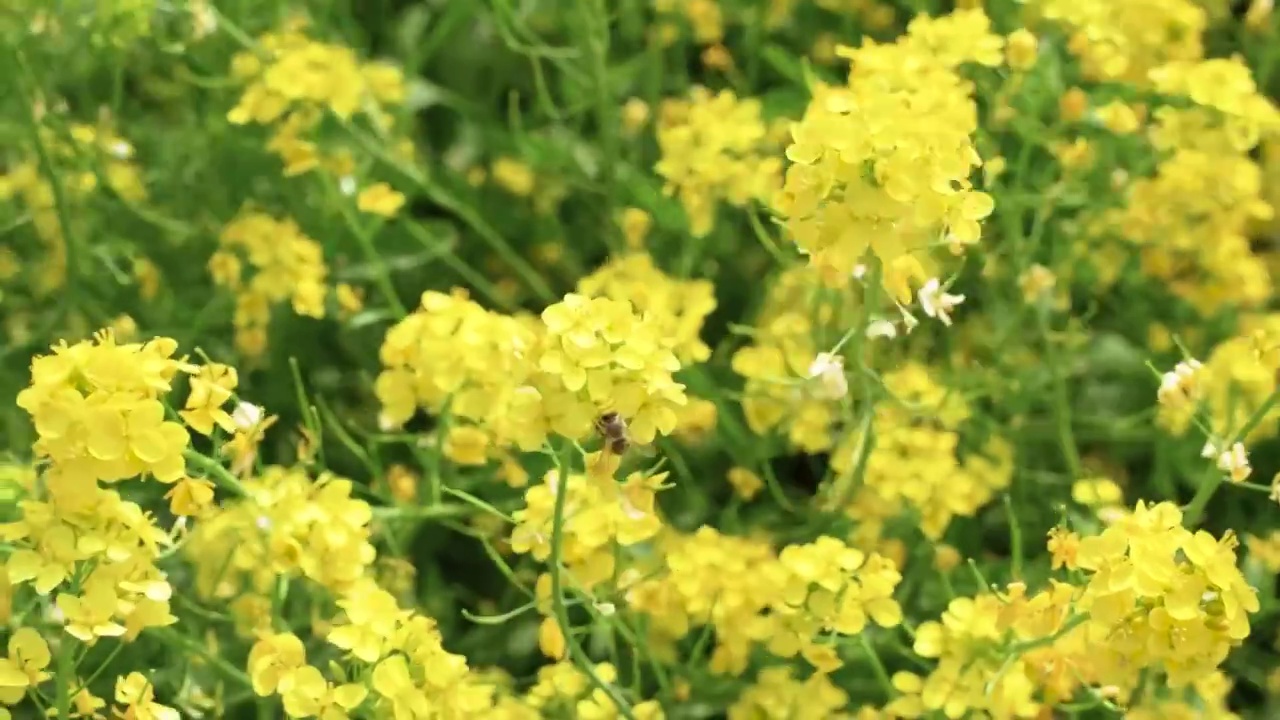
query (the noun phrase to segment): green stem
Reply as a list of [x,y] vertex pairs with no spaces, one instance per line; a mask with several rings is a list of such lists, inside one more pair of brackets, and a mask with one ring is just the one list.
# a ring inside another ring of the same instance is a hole
[[240,497],[248,497],[249,493],[237,478],[220,463],[199,453],[188,448],[183,455],[189,464],[202,471],[218,485]]
[[1073,480],[1078,479],[1083,476],[1083,466],[1073,433],[1069,391],[1058,354],[1051,345],[1048,319],[1046,311],[1037,311],[1036,316],[1045,347],[1046,358],[1053,380],[1053,409],[1059,445],[1069,473]]
[[474,208],[462,202],[414,168],[401,162],[392,156],[376,142],[350,125],[343,125],[348,133],[369,153],[398,172],[416,185],[432,202],[450,212],[461,220],[511,268],[543,302],[554,302],[557,298],[537,270],[505,241],[498,232],[489,225]]
[[1011,548],[1011,575],[1014,580],[1020,579],[1023,559],[1023,549],[1022,530],[1014,509],[1013,501],[1009,494],[1004,494],[1003,501],[1009,527]]
[[408,310],[400,300],[391,277],[390,270],[382,256],[378,253],[368,228],[355,217],[349,202],[341,199],[337,199],[330,183],[324,182],[329,197],[338,203],[343,220],[356,239],[366,260],[374,271],[374,281],[385,302],[402,317],[408,314]]
[[867,633],[864,631],[858,635],[859,642],[864,650],[872,667],[872,669],[888,698],[893,699],[896,695],[892,682],[889,675],[878,654],[867,637]]
[[76,669],[72,654],[73,650],[71,639],[65,636],[61,638],[55,660],[57,669],[56,686],[56,702],[57,714],[59,718],[70,718],[71,703],[72,699],[71,687],[76,675]]
[[461,505],[440,504],[427,506],[383,507],[372,508],[373,518],[381,520],[392,520],[409,519],[420,520],[446,518],[465,517],[471,514],[468,507]]
[[248,675],[226,660],[210,651],[204,644],[189,637],[169,627],[156,627],[148,629],[147,633],[158,640],[172,647],[177,647],[197,655],[225,678],[246,687],[252,687],[252,683]]
[[578,641],[572,633],[565,600],[561,567],[563,544],[564,518],[568,492],[568,476],[564,465],[557,454],[548,449],[556,467],[556,477],[555,500],[553,512],[550,556],[549,561],[552,586],[552,602],[554,614],[567,648],[570,659],[586,675],[593,686],[606,694],[614,704],[621,715],[629,720],[635,720],[631,706],[613,685],[605,682],[596,674],[590,660]]
[[[1193,498],[1184,509],[1183,514],[1184,525],[1189,528],[1194,527],[1202,518],[1204,509],[1224,480],[1224,473],[1211,461],[1209,471],[1201,482]],[[1226,444],[1224,449],[1229,448],[1237,442],[1241,442],[1264,420],[1267,415],[1280,401],[1280,387],[1277,387],[1251,415],[1244,424]]]
[[79,275],[77,266],[81,256],[80,247],[72,227],[70,209],[64,188],[53,164],[52,157],[41,136],[39,120],[36,115],[35,109],[38,99],[38,87],[22,51],[15,51],[16,63],[21,77],[22,103],[26,111],[23,117],[41,168],[41,172],[48,180],[53,198],[55,211],[65,246],[66,272],[71,297],[63,304],[64,312],[74,306],[75,292]]

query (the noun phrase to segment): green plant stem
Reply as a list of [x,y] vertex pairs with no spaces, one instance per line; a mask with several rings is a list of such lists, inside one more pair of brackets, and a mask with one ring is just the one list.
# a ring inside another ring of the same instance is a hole
[[[356,239],[366,260],[374,271],[374,282],[386,303],[402,317],[408,314],[408,310],[401,301],[395,288],[389,268],[373,243],[373,237],[368,228],[355,215],[348,200],[338,199],[341,214],[347,226]],[[337,197],[330,189],[329,194],[332,199]]]
[[[1201,481],[1193,498],[1183,510],[1184,526],[1193,527],[1202,519],[1205,508],[1224,480],[1224,473],[1211,461],[1209,471]],[[1224,449],[1229,448],[1237,442],[1241,442],[1264,420],[1266,416],[1280,401],[1280,387],[1277,387],[1251,415],[1244,424],[1225,445]]]
[[1059,445],[1070,476],[1074,481],[1083,476],[1083,466],[1073,432],[1069,391],[1059,356],[1051,345],[1049,324],[1046,311],[1038,310],[1036,314],[1045,349],[1045,360],[1049,366],[1053,382],[1053,411]]
[[189,637],[169,627],[157,627],[148,629],[147,633],[169,646],[180,648],[185,651],[196,654],[216,671],[227,679],[245,687],[252,687],[252,682],[247,674],[221,657],[211,652],[204,644]]
[[1014,580],[1019,580],[1022,574],[1023,548],[1022,529],[1016,514],[1011,496],[1006,493],[1003,498],[1003,502],[1009,526],[1011,549],[1011,575]]
[[56,686],[56,707],[59,718],[70,718],[71,703],[72,699],[71,687],[76,675],[76,669],[72,654],[72,643],[69,637],[65,636],[61,638],[55,660],[57,669]]
[[40,133],[40,125],[35,109],[38,98],[38,86],[22,52],[18,49],[14,54],[18,71],[21,101],[25,109],[23,118],[39,162],[41,172],[48,180],[53,198],[55,212],[65,246],[67,285],[70,297],[61,303],[63,315],[75,305],[75,295],[78,285],[81,248],[71,222],[71,214],[65,190],[53,164],[51,155]]
[[191,465],[205,472],[206,476],[214,480],[217,485],[241,497],[247,497],[249,493],[237,478],[220,463],[189,448],[184,454],[186,461]]
[[887,696],[889,700],[895,697],[896,693],[889,675],[878,654],[868,639],[866,631],[858,634],[859,641],[866,654],[873,671]]
[[557,454],[548,449],[556,467],[556,484],[552,523],[551,547],[549,559],[552,589],[552,604],[556,620],[566,645],[570,659],[588,678],[591,684],[609,697],[621,715],[629,720],[634,720],[634,714],[630,705],[614,686],[603,681],[596,673],[589,658],[571,631],[564,594],[561,564],[563,544],[564,518],[568,492],[568,476],[564,465]]

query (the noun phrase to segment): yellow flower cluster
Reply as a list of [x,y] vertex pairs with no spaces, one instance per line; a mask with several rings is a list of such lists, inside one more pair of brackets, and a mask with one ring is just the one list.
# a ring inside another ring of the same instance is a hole
[[336,683],[307,662],[303,641],[291,633],[263,633],[250,651],[247,668],[255,691],[260,696],[279,695],[288,717],[342,718],[372,697],[372,707],[387,715],[414,720],[431,718],[476,717],[492,709],[494,689],[469,670],[465,658],[445,651],[437,624],[430,618],[399,607],[394,597],[368,579],[358,581],[337,601],[345,618],[331,629],[326,638],[330,644],[346,652],[363,666],[359,675],[368,678],[368,685],[351,681],[337,664],[330,664],[331,673],[337,674]]
[[[235,326],[237,347],[250,358],[259,356],[266,350],[272,305],[288,300],[295,314],[315,318],[325,317],[326,279],[328,273],[321,246],[305,234],[293,219],[278,219],[261,212],[245,209],[224,228],[219,239],[220,249],[210,257],[208,267],[215,283],[236,292]],[[246,278],[245,263],[254,273]]]
[[[1232,437],[1262,405],[1277,386],[1277,374],[1280,370],[1280,356],[1273,352],[1259,353],[1259,339],[1265,344],[1274,344],[1276,338],[1280,338],[1280,314],[1267,314],[1245,318],[1240,333],[1218,344],[1199,368],[1195,370],[1194,391],[1195,402],[1160,404],[1156,420],[1157,424],[1171,433],[1182,435],[1190,429],[1197,412],[1205,412],[1209,431],[1220,438]],[[1242,440],[1256,441],[1276,434],[1274,422],[1261,422]],[[1272,407],[1266,418],[1274,418],[1280,415],[1280,410]]]
[[[89,341],[53,346],[53,353],[32,360],[30,386],[18,394],[17,405],[30,415],[38,437],[32,449],[42,466],[38,483],[21,483],[20,518],[0,527],[0,536],[13,547],[4,567],[5,617],[9,615],[15,593],[28,584],[40,597],[54,594],[55,620],[67,634],[90,647],[104,637],[132,643],[145,629],[172,625],[177,619],[170,613],[171,583],[156,564],[173,543],[173,536],[159,528],[150,512],[101,485],[143,476],[171,486],[172,512],[185,514],[199,504],[191,499],[213,497],[208,482],[187,477],[188,430],[183,424],[166,418],[167,397],[179,375],[192,375],[192,391],[181,417],[202,433],[211,431],[236,377],[225,366],[211,365],[200,368],[174,356],[178,343],[165,337],[142,344],[119,344],[108,330]],[[50,663],[46,641],[29,628],[22,628],[10,640],[10,661],[24,668],[25,680],[15,685],[9,675],[0,702],[15,704],[46,677],[41,670]],[[156,703],[137,675],[118,679],[116,701],[133,708],[150,708],[158,714],[173,711]],[[73,701],[77,708],[93,710],[106,704],[81,687]],[[229,392],[212,392],[207,384],[228,377],[220,386]]]
[[1158,108],[1150,135],[1155,148],[1165,154],[1152,177],[1140,178],[1129,187],[1126,205],[1111,212],[1103,224],[1140,248],[1143,270],[1208,315],[1227,305],[1256,308],[1271,295],[1272,283],[1265,261],[1253,252],[1248,236],[1255,225],[1274,216],[1274,210],[1263,198],[1262,169],[1250,155],[1262,137],[1272,135],[1280,126],[1280,113],[1257,89],[1247,68],[1237,60],[1216,59],[1199,62],[1186,61],[1166,64],[1149,72],[1156,89],[1171,96],[1183,95],[1199,105],[1191,108]]
[[[944,239],[955,248],[978,241],[981,221],[994,210],[991,197],[973,188],[968,177],[982,162],[971,140],[979,122],[970,84],[957,73],[960,65],[971,62],[994,67],[1002,62],[1002,38],[991,33],[989,19],[976,8],[937,18],[919,15],[894,44],[867,43],[856,49],[842,48],[837,52],[853,62],[846,86],[818,88],[803,118],[792,127],[792,142],[785,151],[792,164],[786,171],[785,184],[773,203],[786,218],[786,230],[829,286],[842,286],[852,281],[854,270],[869,248],[888,266]],[[896,290],[899,302],[910,302],[911,292]]]
[[538,320],[489,312],[464,297],[425,292],[421,309],[390,329],[380,353],[385,369],[376,382],[376,392],[383,405],[383,425],[395,428],[409,419],[418,407],[437,412],[448,402],[451,417],[468,421],[485,433],[480,447],[539,449],[551,433],[581,441],[593,433],[596,419],[605,412],[618,412],[638,442],[651,443],[657,434],[671,434],[686,400],[684,389],[672,376],[681,366],[671,348],[675,340],[662,334],[669,325],[650,315],[638,316],[628,301],[572,294],[545,309]]
[[1139,671],[1150,666],[1164,671],[1172,688],[1181,687],[1219,667],[1230,649],[1249,634],[1248,614],[1260,609],[1256,590],[1248,585],[1236,565],[1236,538],[1231,532],[1218,539],[1204,531],[1191,532],[1182,526],[1182,513],[1173,503],[1165,502],[1149,506],[1139,502],[1133,514],[1118,520],[1099,535],[1081,540],[1077,564],[1091,574],[1079,600],[1079,607],[1089,614],[1087,630],[1097,671],[1110,684],[1132,688],[1139,680]]
[[937,660],[937,665],[925,678],[910,672],[898,672],[891,680],[899,695],[886,709],[893,717],[920,718],[934,712],[944,713],[946,717],[963,717],[969,711],[995,717],[1014,718],[1034,718],[1040,709],[1033,697],[1036,688],[1028,674],[1030,666],[1024,661],[1004,662],[1005,629],[1000,622],[1003,605],[997,595],[985,594],[973,598],[963,597],[952,600],[939,620],[923,623],[917,628],[913,649],[920,656]]
[[832,452],[831,465],[838,478],[850,478],[860,470],[863,477],[845,511],[858,522],[858,537],[869,544],[878,538],[885,522],[909,510],[918,514],[921,531],[932,540],[940,538],[954,517],[973,516],[1012,480],[1013,467],[1012,448],[994,438],[982,453],[960,454],[960,425],[969,415],[969,407],[959,395],[936,383],[923,365],[910,363],[884,376],[884,384],[893,397],[877,404],[870,423],[849,433]]
[[691,234],[696,238],[708,235],[715,225],[718,202],[723,201],[735,207],[744,207],[753,200],[767,201],[776,190],[781,175],[781,159],[772,154],[767,124],[762,120],[759,100],[737,98],[732,91],[724,90],[714,94],[702,87],[694,87],[687,99],[668,99],[661,109],[657,135],[661,158],[655,166],[655,172],[665,180],[665,193],[678,197],[689,219]]
[[[497,717],[501,720],[536,720],[540,718],[568,715],[586,720],[615,720],[620,716],[616,707],[600,689],[592,689],[585,673],[570,662],[565,661],[540,667],[536,681],[522,698],[503,698],[507,702],[498,704],[497,710],[505,710],[510,714]],[[662,720],[665,716],[659,703],[651,700],[632,705],[631,712],[639,720]],[[618,676],[616,667],[610,663],[596,663],[591,670],[602,682],[616,683]]]
[[792,668],[784,666],[767,667],[761,671],[752,685],[744,690],[727,712],[728,720],[755,720],[759,718],[787,718],[791,720],[832,720],[843,716],[840,712],[848,705],[848,695],[841,688],[834,684],[826,674],[814,673],[804,680],[797,679]]
[[[558,473],[553,470],[545,476],[542,483],[529,488],[525,495],[525,507],[514,514],[515,525],[510,536],[511,549],[518,554],[527,554],[545,564],[551,557],[555,499],[557,491],[567,493],[561,531],[562,535],[560,558],[564,571],[577,588],[587,591],[615,576],[618,570],[619,550],[654,538],[663,527],[655,506],[657,492],[663,488],[667,473],[648,475],[638,472],[631,473],[622,484],[613,480],[618,458],[612,458],[602,472],[594,470],[586,474],[570,474],[562,491]],[[541,609],[545,615],[539,635],[542,649],[549,657],[562,658],[565,652],[565,640],[554,616],[549,598],[551,589],[550,576],[545,574],[537,582]],[[600,461],[597,455],[588,459],[589,467]]]
[[579,280],[576,291],[588,297],[607,297],[615,300],[631,302],[636,312],[650,317],[661,335],[674,341],[672,349],[683,365],[707,361],[711,351],[700,337],[704,320],[717,307],[713,284],[706,280],[682,280],[670,277],[656,267],[651,256],[643,252],[634,252],[612,260]]
[[270,466],[240,482],[247,497],[222,505],[201,520],[187,541],[183,550],[195,568],[195,589],[200,597],[217,602],[230,602],[244,628],[270,624],[270,615],[255,615],[256,611],[270,608],[270,598],[279,577],[303,576],[335,593],[341,593],[367,574],[376,554],[370,540],[371,509],[365,502],[351,497],[352,481],[324,473],[313,480],[304,469]]
[[1087,76],[1095,80],[1122,80],[1142,86],[1148,84],[1148,71],[1171,61],[1198,60],[1203,54],[1202,36],[1207,24],[1206,12],[1193,0],[1134,0],[1130,2],[1116,3],[1109,0],[1038,0],[1033,6],[1044,18],[1060,24],[1071,32],[1069,48],[1080,60]]
[[799,655],[823,673],[839,668],[843,662],[827,638],[860,634],[870,620],[886,628],[901,623],[901,609],[891,595],[902,577],[892,562],[876,554],[867,555],[828,535],[808,544],[788,545],[777,555],[768,543],[722,535],[706,525],[691,535],[666,538],[664,563],[669,574],[658,579],[641,579],[627,586],[628,603],[653,617],[654,644],[668,646],[695,626],[710,625],[715,629],[716,644],[709,666],[714,673],[741,674],[757,643],[776,656],[788,659]]
[[[731,360],[733,371],[745,378],[742,405],[747,423],[754,432],[762,434],[777,428],[785,431],[791,446],[808,453],[828,451],[836,441],[835,425],[842,412],[841,396],[819,382],[811,382],[810,370],[822,349],[815,336],[819,331],[853,322],[858,307],[852,292],[841,292],[832,299],[822,294],[818,274],[810,267],[798,267],[786,271],[773,281],[758,315],[750,343],[737,351]],[[830,337],[834,344],[838,332]]]
[[[39,260],[32,258],[32,264],[40,268],[30,282],[35,296],[44,296],[66,284],[68,264],[67,232],[74,232],[63,226],[63,221],[76,222],[78,204],[84,201],[103,184],[124,201],[135,204],[147,198],[140,168],[134,162],[134,147],[106,124],[93,125],[71,123],[64,137],[43,126],[39,130],[39,141],[56,168],[43,169],[35,151],[0,174],[0,201],[18,200],[31,217],[33,230],[45,246]],[[46,173],[51,170],[58,174],[58,191],[50,182]],[[71,206],[59,211],[57,191],[63,193],[62,201]],[[9,249],[0,249],[0,260],[10,255]],[[18,258],[8,257],[7,262],[16,262]],[[71,217],[60,215],[65,210]]]
[[293,21],[279,33],[268,33],[259,38],[256,48],[238,53],[232,60],[231,75],[246,86],[237,105],[228,112],[227,121],[234,125],[274,125],[276,130],[267,147],[283,160],[285,175],[298,175],[322,166],[339,177],[352,175],[353,161],[349,152],[338,152],[325,155],[311,137],[327,111],[344,122],[363,112],[384,131],[390,128],[394,119],[383,108],[403,103],[407,91],[400,68],[381,62],[361,62],[353,50],[345,46],[311,40],[305,33],[305,22]]
[[530,435],[513,420],[511,407],[519,400],[515,390],[531,374],[530,359],[537,342],[536,322],[530,318],[507,316],[486,310],[461,293],[447,294],[432,291],[422,294],[420,308],[387,331],[380,353],[384,369],[375,382],[375,392],[382,406],[379,424],[386,429],[402,426],[420,408],[438,414],[448,405],[452,421],[480,427],[487,433],[481,440],[481,448],[519,444],[521,440],[533,450],[541,444],[542,436]]
[[723,39],[725,23],[722,10],[717,0],[654,0],[654,9],[663,20],[656,26],[659,40],[669,46],[680,34],[680,20],[688,24],[697,43],[705,45],[719,43]]

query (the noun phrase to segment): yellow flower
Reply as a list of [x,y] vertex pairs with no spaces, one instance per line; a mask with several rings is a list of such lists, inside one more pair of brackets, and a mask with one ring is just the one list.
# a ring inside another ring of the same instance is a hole
[[369,691],[363,686],[355,684],[344,684],[336,687],[327,681],[316,667],[305,665],[287,674],[280,680],[278,691],[281,696],[286,714],[295,718],[316,717],[322,720],[346,720],[349,712],[361,704]]
[[127,708],[124,712],[116,710],[117,716],[150,720],[180,720],[181,716],[176,709],[154,702],[154,684],[141,673],[133,672],[128,675],[117,679],[115,687],[115,701]]
[[8,645],[8,657],[0,660],[0,702],[9,705],[16,704],[27,692],[52,677],[46,670],[51,660],[49,647],[41,635],[33,629],[24,627],[17,630],[10,639]]
[[127,632],[126,627],[114,621],[113,616],[117,613],[120,601],[115,589],[106,581],[86,583],[80,596],[59,594],[56,599],[56,605],[64,618],[66,631],[74,637],[89,645],[95,644],[100,637],[120,637]]
[[215,423],[227,433],[235,432],[235,424],[230,415],[221,407],[230,399],[238,383],[238,376],[234,368],[216,363],[203,366],[199,373],[190,380],[191,390],[184,409],[179,413],[191,428],[204,435],[209,436]]
[[357,206],[360,211],[385,217],[393,217],[405,205],[405,196],[392,188],[386,183],[379,182],[361,191],[357,199]]
[[250,650],[247,665],[248,673],[252,681],[254,692],[261,696],[275,694],[285,678],[298,669],[304,666],[306,661],[305,650],[300,640],[291,633],[268,634],[257,641]]
[[747,468],[735,467],[728,471],[727,478],[734,491],[734,493],[744,500],[751,501],[764,487],[763,481],[753,472]]

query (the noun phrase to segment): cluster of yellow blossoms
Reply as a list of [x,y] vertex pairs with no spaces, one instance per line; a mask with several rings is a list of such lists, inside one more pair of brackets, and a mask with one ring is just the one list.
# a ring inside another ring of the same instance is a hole
[[[559,558],[564,574],[576,588],[586,592],[615,577],[618,571],[619,550],[653,539],[663,527],[655,507],[656,493],[664,487],[666,473],[648,475],[634,471],[621,483],[614,481],[618,458],[601,462],[597,455],[586,461],[592,472],[569,475],[562,489],[557,471],[547,473],[542,483],[529,488],[525,495],[525,507],[515,513],[510,545],[514,553],[527,554],[545,564],[551,559],[556,493],[566,492],[561,526],[561,546]],[[546,614],[539,635],[541,648],[549,657],[562,658],[565,653],[565,638],[557,620],[551,615],[552,603],[544,602],[540,606]],[[538,581],[538,594],[547,600],[551,589],[550,576],[544,574]]]
[[1085,74],[1096,81],[1123,80],[1141,85],[1147,83],[1149,71],[1170,61],[1199,59],[1203,53],[1202,37],[1208,23],[1204,8],[1194,0],[1136,0],[1132,2],[1114,3],[1107,0],[1037,0],[1033,6],[1040,16],[1063,25],[1070,33],[1069,50],[1080,58]]
[[661,108],[657,137],[662,156],[654,170],[666,181],[665,193],[677,195],[689,218],[691,234],[696,238],[706,236],[714,228],[718,202],[723,201],[735,207],[743,207],[753,200],[767,202],[776,189],[781,175],[781,159],[771,152],[772,144],[768,127],[762,119],[760,103],[754,99],[738,99],[729,89],[713,94],[704,88],[694,87],[688,100],[668,99]]
[[267,148],[285,163],[285,175],[298,175],[321,167],[339,178],[351,176],[354,171],[354,159],[349,151],[334,152],[326,155],[312,138],[327,111],[344,122],[363,112],[383,132],[392,129],[393,117],[383,108],[403,103],[406,92],[403,76],[399,68],[382,62],[362,62],[350,47],[312,40],[305,35],[306,21],[293,20],[277,33],[270,33],[259,38],[256,48],[237,53],[232,62],[232,75],[246,86],[238,104],[228,112],[227,120],[234,125],[255,124],[276,126]]
[[445,651],[436,621],[413,611],[401,609],[394,596],[367,578],[355,582],[337,601],[343,617],[327,633],[326,640],[363,666],[360,673],[368,682],[350,682],[347,673],[335,664],[330,666],[331,680],[318,668],[307,663],[305,644],[293,633],[261,632],[248,657],[248,669],[254,692],[261,696],[279,695],[289,717],[343,717],[372,697],[374,707],[397,718],[477,717],[493,708],[494,687],[469,669],[464,657]]
[[891,595],[902,578],[893,562],[877,554],[866,554],[828,535],[811,543],[788,545],[777,554],[769,543],[723,535],[706,525],[689,536],[674,536],[663,539],[665,576],[625,583],[628,604],[653,618],[651,644],[667,648],[698,626],[712,626],[716,640],[709,666],[714,673],[739,674],[747,667],[753,648],[760,645],[779,658],[801,657],[823,673],[843,666],[843,661],[831,639],[862,633],[869,621],[888,628],[901,623],[901,609]]
[[[53,347],[53,353],[33,359],[31,385],[20,393],[16,403],[30,415],[38,436],[32,450],[44,465],[38,482],[25,488],[26,497],[18,503],[22,517],[0,528],[0,534],[15,547],[5,564],[6,608],[12,608],[13,594],[27,582],[40,597],[55,593],[56,621],[69,636],[91,647],[104,637],[130,643],[147,629],[172,625],[177,619],[170,613],[171,583],[156,564],[174,542],[174,534],[159,528],[150,512],[100,483],[117,484],[132,478],[149,478],[172,487],[168,494],[174,514],[193,515],[206,508],[214,493],[209,482],[187,476],[188,428],[205,434],[225,415],[220,406],[229,400],[236,377],[221,365],[199,367],[173,356],[178,343],[163,337],[144,344],[118,344],[108,330],[89,341]],[[134,707],[153,703],[141,675],[120,679],[116,692],[118,701]],[[190,375],[191,393],[180,415],[186,424],[166,418],[166,398],[180,375]],[[49,656],[43,640],[28,631],[12,639],[32,661]],[[104,704],[79,683],[76,707],[100,707]],[[20,691],[5,700],[21,701],[23,685],[9,687]],[[41,681],[33,675],[30,687]]]
[[[774,205],[786,218],[787,232],[829,286],[849,284],[869,248],[886,265],[885,279],[912,271],[916,255],[943,239],[957,249],[980,239],[980,221],[994,210],[991,197],[973,188],[968,175],[982,163],[972,141],[979,122],[970,84],[956,72],[964,62],[995,66],[1002,61],[1003,38],[990,32],[988,18],[979,10],[967,10],[937,19],[919,15],[908,27],[907,33],[891,44],[866,43],[860,48],[838,50],[853,63],[846,87],[814,87],[815,97],[802,119],[794,125],[786,156],[792,161]],[[910,302],[911,290],[895,292],[900,302]]]
[[[1277,387],[1277,374],[1280,370],[1280,354],[1271,349],[1280,337],[1280,315],[1265,314],[1244,317],[1239,333],[1216,345],[1202,364],[1195,361],[1185,362],[1174,372],[1178,381],[1176,394],[1164,393],[1156,420],[1159,426],[1176,435],[1183,435],[1191,428],[1198,413],[1204,413],[1209,433],[1219,438],[1231,437],[1243,428],[1251,416],[1260,409]],[[1275,434],[1275,423],[1265,421],[1280,416],[1280,409],[1273,407],[1242,441],[1257,441]]]
[[[224,228],[219,239],[220,249],[209,259],[209,269],[215,283],[236,292],[236,308],[233,321],[236,331],[236,346],[249,357],[259,357],[266,349],[273,305],[288,300],[294,312],[301,316],[320,318],[325,317],[325,301],[328,294],[326,279],[328,273],[321,246],[303,232],[292,219],[277,219],[261,212],[245,210]],[[250,277],[245,277],[245,263],[254,271]]]
[[810,371],[823,348],[817,336],[824,331],[853,323],[858,307],[852,292],[841,292],[833,298],[823,295],[817,273],[809,266],[789,269],[773,280],[756,320],[750,343],[736,352],[731,360],[734,371],[745,379],[742,406],[748,425],[754,432],[763,434],[776,428],[785,432],[791,446],[808,453],[828,451],[836,443],[835,424],[842,415],[843,394],[819,382],[810,382]]
[[[420,408],[438,413],[446,407],[455,425],[449,431],[457,446],[468,446],[469,464],[484,464],[486,457],[515,447],[526,451],[539,450],[552,433],[577,441],[590,437],[601,414],[618,412],[638,442],[651,443],[657,434],[672,434],[686,400],[683,386],[672,377],[682,367],[673,349],[701,355],[695,333],[684,332],[678,339],[665,334],[673,324],[689,323],[675,306],[656,299],[646,314],[638,316],[629,301],[573,294],[546,308],[539,318],[504,315],[486,310],[464,296],[430,292],[423,294],[421,308],[389,330],[380,354],[385,369],[374,387],[383,406],[382,422],[385,427],[399,427]],[[598,287],[606,293],[614,286],[597,278]]]
[[928,538],[939,539],[955,516],[972,517],[1000,491],[1008,486],[1013,476],[1012,447],[995,437],[980,452],[960,453],[960,425],[970,414],[964,398],[933,381],[924,365],[908,364],[884,376],[884,384],[893,397],[876,405],[869,423],[844,437],[832,452],[831,465],[837,477],[852,482],[854,473],[862,472],[861,480],[844,510],[858,522],[858,537],[868,543],[878,540],[885,523],[909,509],[918,515],[919,528]]
[[1275,211],[1263,198],[1261,167],[1250,156],[1260,141],[1280,130],[1280,111],[1258,91],[1247,67],[1239,59],[1171,62],[1149,72],[1155,89],[1169,96],[1190,98],[1197,106],[1188,108],[1163,107],[1156,110],[1150,136],[1153,146],[1162,156],[1153,176],[1135,179],[1128,189],[1125,207],[1110,212],[1101,223],[1140,248],[1144,273],[1165,283],[1173,292],[1191,302],[1201,313],[1210,314],[1226,306],[1257,308],[1271,295],[1272,281],[1264,259],[1253,252],[1248,236],[1258,222],[1270,219]]
[[[67,235],[84,230],[77,208],[103,186],[126,202],[135,203],[145,200],[147,196],[140,168],[134,163],[134,147],[104,122],[96,126],[79,123],[69,123],[64,133],[55,133],[47,127],[40,127],[38,140],[53,167],[43,168],[38,153],[33,149],[21,160],[9,166],[0,176],[0,201],[17,200],[30,215],[33,229],[42,244],[40,254],[32,253],[27,262],[39,269],[29,281],[35,296],[43,296],[63,286],[67,282],[68,260]],[[19,257],[8,247],[0,248],[0,285],[18,276]],[[56,172],[58,187],[53,186],[48,175]],[[63,227],[63,222],[74,223],[76,228]]]
[[1168,502],[1149,506],[1141,502],[1098,535],[1082,539],[1060,529],[1050,536],[1056,564],[1085,574],[1080,585],[1051,580],[1047,588],[1030,596],[1021,582],[1009,585],[1004,592],[953,599],[939,621],[924,623],[916,629],[914,650],[923,657],[937,658],[937,666],[925,677],[903,671],[892,678],[899,696],[885,709],[896,717],[916,718],[935,710],[956,718],[971,710],[1009,718],[1033,718],[1083,692],[1104,701],[1126,699],[1139,689],[1147,672],[1160,672],[1172,693],[1149,689],[1132,709],[1138,717],[1165,717],[1150,714],[1163,707],[1171,712],[1184,705],[1177,692],[1193,685],[1202,702],[1221,707],[1229,684],[1216,671],[1229,649],[1249,634],[1248,614],[1259,610],[1258,598],[1236,567],[1235,538],[1229,533],[1220,540],[1203,531],[1188,531],[1176,506]]
[[659,334],[673,342],[672,350],[683,365],[704,362],[710,357],[710,350],[700,337],[704,320],[717,307],[713,284],[705,279],[682,280],[668,276],[658,268],[649,253],[635,252],[614,259],[579,280],[576,291],[589,297],[606,297],[621,301],[629,301],[638,313],[649,316],[658,329]]

